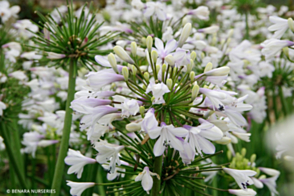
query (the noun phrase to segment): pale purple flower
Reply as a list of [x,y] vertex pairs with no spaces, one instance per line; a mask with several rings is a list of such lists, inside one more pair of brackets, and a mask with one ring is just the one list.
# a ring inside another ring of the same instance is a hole
[[264,48],[261,50],[262,54],[267,58],[265,59],[269,59],[273,57],[285,47],[293,46],[294,44],[294,42],[286,40],[271,39],[265,41],[260,45]]
[[90,98],[80,97],[82,98],[75,99],[75,100],[71,102],[71,106],[70,106],[73,110],[84,114],[88,112],[92,108],[99,106],[105,105],[109,105],[111,102],[111,100],[103,99],[94,98]]
[[155,46],[157,50],[156,50],[160,59],[163,61],[164,61],[164,58],[177,48],[177,44],[176,40],[172,39],[167,42],[165,46],[165,48],[163,42],[159,38],[155,38]]
[[163,82],[159,83],[156,84],[154,81],[150,81],[149,85],[147,86],[146,93],[152,92],[153,97],[155,98],[153,102],[155,104],[160,104],[165,103],[165,101],[163,97],[164,94],[170,92],[170,90],[168,88]]
[[155,117],[154,113],[154,109],[152,108],[150,108],[147,113],[146,113],[141,125],[142,129],[145,133],[147,133],[151,130],[158,127],[158,123]]
[[104,86],[114,82],[121,81],[125,80],[123,79],[125,78],[121,75],[117,74],[111,69],[105,69],[98,72],[91,72],[85,76],[89,79],[87,79],[91,87],[95,90],[99,90]]
[[74,182],[67,180],[67,185],[71,187],[70,192],[71,195],[76,196],[81,196],[81,195],[84,191],[86,189],[94,186],[96,184],[93,182]]
[[80,151],[76,151],[71,149],[69,149],[67,155],[67,156],[64,161],[65,161],[66,164],[71,166],[68,170],[68,172],[66,173],[70,174],[74,173],[77,174],[77,178],[81,178],[84,166],[87,164],[91,164],[96,163],[96,160],[85,156],[80,153]]
[[141,181],[141,184],[144,190],[149,194],[149,192],[151,189],[153,185],[153,180],[151,176],[157,176],[159,178],[158,174],[154,173],[149,170],[149,167],[144,167],[144,170],[140,173],[139,174],[135,179],[135,181]]
[[136,115],[139,111],[139,106],[138,101],[133,99],[129,100],[130,99],[125,99],[123,103],[122,104],[122,116],[127,117],[129,117],[131,115]]
[[271,23],[275,23],[274,24],[268,27],[269,32],[270,31],[274,31],[274,33],[273,38],[280,39],[286,31],[288,28],[288,20],[286,19],[281,18],[277,16],[270,16],[269,19]]
[[176,50],[177,51],[173,53],[173,56],[175,61],[175,65],[176,67],[180,67],[186,65],[190,63],[190,52],[191,51],[187,50],[181,48],[177,48]]
[[257,193],[252,189],[242,190],[244,189],[229,189],[229,191],[228,189],[229,193],[239,196],[255,196]]
[[188,130],[185,129],[180,127],[175,128],[173,125],[167,125],[164,123],[160,124],[162,125],[161,127],[157,127],[150,130],[148,130],[149,137],[152,139],[154,139],[158,138],[154,146],[153,151],[155,156],[161,156],[163,153],[167,145],[169,145],[177,150],[182,151],[184,150],[182,143],[177,137],[183,137],[187,135],[188,131]]
[[253,183],[252,179],[249,177],[256,175],[256,172],[251,170],[240,170],[225,168],[223,168],[223,170],[234,178],[240,188],[243,189],[247,190],[247,186],[252,185]]
[[191,10],[186,14],[189,15],[193,15],[200,19],[204,20],[208,20],[209,19],[209,15],[210,11],[209,11],[208,7],[204,6],[198,6],[200,7],[195,8],[197,9]]
[[161,2],[148,2],[147,1],[146,6],[144,13],[145,17],[150,17],[155,15],[158,19],[162,21],[166,20],[167,17],[166,16],[163,5]]
[[124,146],[114,145],[116,144],[111,144],[105,141],[101,141],[99,142],[95,142],[94,144],[94,148],[99,152],[97,156],[96,157],[97,162],[101,164],[106,163],[109,161],[111,162],[109,164],[110,168],[110,173],[114,173],[116,165],[116,164],[119,165],[121,164],[119,157],[119,152],[124,149]]
[[186,140],[190,145],[194,151],[196,153],[201,155],[202,157],[202,151],[207,154],[213,154],[215,151],[215,146],[208,140],[212,140],[212,141],[221,139],[223,136],[223,132],[217,127],[211,123],[202,119],[200,119],[201,125],[197,126],[198,127],[193,127],[186,125],[183,126],[188,130],[189,130],[189,134],[187,135]]
[[277,176],[269,177],[271,178],[259,179],[259,180],[268,187],[271,193],[271,196],[274,196],[279,194],[277,190],[276,189],[276,181],[279,176],[280,175],[275,175]]

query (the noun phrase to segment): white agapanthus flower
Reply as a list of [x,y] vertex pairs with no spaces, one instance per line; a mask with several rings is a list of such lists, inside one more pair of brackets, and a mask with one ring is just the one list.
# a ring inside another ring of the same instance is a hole
[[163,95],[166,93],[170,92],[170,91],[167,86],[164,83],[160,82],[162,83],[157,83],[157,85],[154,81],[150,81],[150,84],[147,86],[146,93],[152,92],[153,97],[155,98],[153,102],[155,104],[160,104],[165,103],[164,98],[163,100]]
[[281,18],[277,16],[270,16],[269,18],[270,22],[275,23],[269,27],[268,28],[269,31],[274,31],[273,39],[274,38],[279,39],[281,38],[288,28],[288,20]]
[[72,165],[69,168],[67,173],[70,174],[74,173],[77,174],[77,178],[81,178],[84,166],[87,164],[91,164],[96,163],[96,160],[85,156],[80,153],[80,151],[77,151],[70,149],[69,148],[67,156],[64,161],[68,165]]
[[74,182],[67,180],[67,185],[71,187],[70,192],[71,195],[76,196],[81,196],[81,195],[84,191],[85,190],[88,188],[92,187],[96,184],[93,182]]
[[229,191],[228,189],[229,193],[239,196],[255,196],[257,193],[252,189],[242,190],[244,189],[229,189]]
[[153,185],[153,180],[151,176],[157,176],[159,180],[160,179],[158,175],[159,174],[154,173],[149,170],[149,167],[145,167],[143,171],[143,172],[140,173],[135,179],[135,181],[141,181],[141,184],[144,190],[149,194],[149,192],[151,189]]
[[252,185],[253,183],[252,179],[249,177],[256,175],[256,172],[251,170],[240,170],[225,168],[223,168],[223,170],[234,178],[238,185],[241,189],[247,190],[247,186]]
[[131,115],[136,115],[139,111],[139,106],[138,101],[137,101],[133,99],[129,100],[131,99],[125,99],[123,103],[122,104],[122,116],[127,117],[129,117]]

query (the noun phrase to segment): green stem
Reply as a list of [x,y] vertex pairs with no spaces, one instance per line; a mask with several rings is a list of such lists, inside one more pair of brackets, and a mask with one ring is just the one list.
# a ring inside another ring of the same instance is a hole
[[279,95],[282,106],[283,112],[285,117],[286,115],[287,117],[288,112],[287,103],[283,93],[283,90],[281,85],[279,85]]
[[60,195],[60,190],[62,179],[62,178],[64,171],[64,160],[66,156],[68,149],[70,130],[71,132],[72,116],[72,110],[70,107],[71,102],[74,98],[75,88],[76,79],[74,71],[75,71],[76,62],[75,60],[71,60],[69,72],[68,91],[66,106],[66,112],[63,130],[63,132],[59,153],[55,170],[54,175],[52,186],[52,189],[56,189],[54,195],[52,192],[51,196]]
[[[153,172],[157,173],[159,176],[161,180],[162,167],[162,163],[163,155],[162,155],[158,157],[155,157],[154,166],[154,170]],[[153,176],[153,181],[154,181],[151,193],[151,196],[158,196],[159,194],[160,189],[161,185],[161,181],[156,177],[158,176]]]
[[[102,166],[100,164],[98,167],[97,178],[97,182],[98,184],[102,184],[103,182],[103,174],[104,170]],[[104,186],[98,186],[99,191],[99,195],[104,196],[106,196],[104,188]]]
[[[5,125],[3,121],[1,123],[0,122],[1,126],[0,132],[3,137],[9,159],[9,160],[12,165],[16,175],[17,176],[22,189],[27,189],[27,187],[24,176],[22,174],[20,171],[20,169],[12,149],[12,146],[10,146],[11,142],[10,144],[9,140],[6,130],[7,132]],[[29,195],[31,195],[30,193]]]
[[245,12],[245,16],[246,30],[245,39],[249,40],[249,30],[248,17],[248,11]]

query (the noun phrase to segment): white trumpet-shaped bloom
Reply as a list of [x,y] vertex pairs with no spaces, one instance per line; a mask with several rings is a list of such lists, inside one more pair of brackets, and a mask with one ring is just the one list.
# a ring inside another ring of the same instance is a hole
[[254,184],[251,178],[249,178],[257,174],[255,173],[257,172],[250,170],[240,170],[225,168],[223,168],[223,170],[234,178],[238,185],[241,189],[246,189],[247,191],[247,186]]
[[158,174],[154,173],[149,170],[149,167],[145,167],[143,171],[143,172],[140,173],[135,179],[135,181],[141,181],[141,184],[144,190],[149,194],[149,192],[151,189],[153,185],[153,180],[151,176],[157,176],[159,178]]
[[154,154],[156,157],[162,155],[167,145],[169,145],[177,150],[181,151],[184,150],[182,143],[177,137],[183,137],[187,135],[188,131],[187,129],[181,128],[180,127],[176,128],[172,125],[167,125],[164,123],[163,122],[161,127],[157,127],[148,131],[149,136],[151,139],[155,139],[158,138],[154,146],[153,150]]
[[67,173],[70,174],[74,173],[77,174],[77,178],[81,178],[84,166],[87,164],[91,164],[96,162],[96,160],[85,156],[80,153],[80,151],[77,151],[70,149],[69,148],[67,156],[64,161],[67,165],[71,165],[71,167],[69,168]]
[[70,192],[71,195],[76,196],[80,196],[84,191],[85,190],[88,188],[92,187],[96,184],[93,182],[74,182],[67,180],[67,185],[71,187]]

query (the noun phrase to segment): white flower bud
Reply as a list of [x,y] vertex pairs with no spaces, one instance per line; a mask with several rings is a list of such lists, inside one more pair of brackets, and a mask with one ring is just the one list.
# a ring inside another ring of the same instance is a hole
[[141,129],[141,123],[132,122],[126,125],[126,130],[130,132],[140,131]]
[[232,37],[233,33],[234,33],[234,29],[230,29],[228,33],[228,37]]
[[179,39],[178,47],[182,47],[185,42],[189,36],[191,32],[192,28],[192,27],[191,23],[187,23],[184,27],[182,31],[181,35]]
[[190,61],[190,62],[187,66],[187,73],[190,73],[192,70],[194,66],[194,62],[191,58]]
[[172,90],[172,86],[173,82],[172,79],[168,78],[170,79],[167,79],[166,83],[168,88],[171,90]]
[[118,73],[117,64],[116,58],[115,57],[113,53],[110,53],[108,56],[108,60],[113,69],[116,73]]
[[174,66],[175,64],[175,60],[173,56],[171,55],[167,55],[165,58],[165,60],[169,65]]
[[121,46],[115,46],[113,49],[116,55],[121,59],[129,63],[134,64],[134,61],[133,60]]
[[141,115],[142,118],[144,118],[145,114],[145,107],[144,106],[140,106],[139,111]]
[[125,81],[127,81],[129,77],[129,71],[127,67],[123,67],[122,70],[122,74],[124,77]]
[[156,65],[156,72],[159,73],[160,67],[160,65]]
[[153,38],[150,36],[148,36],[146,40],[146,45],[149,52],[151,52],[152,47],[153,43]]
[[134,76],[135,75],[137,74],[137,68],[133,65],[131,65],[131,69]]
[[197,96],[199,92],[199,88],[198,84],[195,84],[192,89],[192,98],[190,99],[194,100]]
[[151,53],[151,57],[154,64],[158,61],[157,60],[158,55],[157,51],[153,50]]
[[131,45],[131,52],[133,56],[136,56],[137,52],[137,46],[136,42],[132,42]]
[[222,138],[222,139],[215,141],[216,143],[225,145],[231,143],[231,138],[225,136],[225,137]]
[[150,76],[148,72],[145,72],[144,75],[145,80],[148,82],[149,82],[149,78]]
[[224,66],[219,68],[218,68],[210,70],[211,71],[205,72],[206,77],[207,76],[226,76],[230,71],[230,67],[226,66]]
[[211,70],[212,70],[213,65],[212,64],[210,61],[208,64],[207,62],[206,68],[205,66],[204,73],[205,73]]
[[190,58],[194,61],[196,59],[197,55],[195,51],[192,51],[190,55]]
[[191,71],[189,76],[190,76],[191,83],[192,82],[194,82],[195,78],[195,72],[193,71]]
[[294,23],[292,18],[288,18],[288,25],[292,32],[294,32]]

